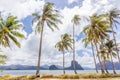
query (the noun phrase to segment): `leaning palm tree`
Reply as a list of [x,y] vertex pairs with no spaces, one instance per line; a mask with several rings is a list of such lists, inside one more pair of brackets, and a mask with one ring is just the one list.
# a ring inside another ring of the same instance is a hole
[[[116,48],[117,50],[117,44],[114,30],[113,28],[114,26],[117,27],[117,24],[120,25],[120,22],[116,19],[120,19],[120,10],[117,10],[116,8],[111,10],[110,10],[108,14],[107,13],[109,22],[110,26],[111,30],[112,28],[113,37],[115,41]],[[117,54],[119,62],[120,64],[120,60],[119,51],[117,51]]]
[[80,20],[81,20],[79,15],[75,14],[77,15],[74,15],[73,19],[71,21],[73,24],[73,60],[74,70],[75,74],[77,74],[76,70],[75,59],[75,25],[79,25],[80,24]]
[[32,15],[36,18],[33,19],[33,23],[35,21],[37,21],[36,30],[35,31],[40,33],[40,45],[39,49],[38,62],[37,67],[36,76],[40,76],[39,71],[40,73],[40,62],[42,50],[42,46],[43,34],[44,30],[44,26],[46,23],[48,27],[49,27],[53,32],[55,27],[56,28],[58,29],[57,23],[62,23],[59,18],[61,17],[59,13],[58,15],[58,9],[57,11],[54,7],[54,5],[55,4],[51,3],[48,2],[44,4],[42,15],[37,14],[39,13],[35,13]]
[[88,38],[86,37],[82,39],[82,41],[85,45],[86,48],[91,42],[91,45],[92,51],[94,63],[95,65],[96,73],[98,73],[97,65],[96,60],[94,48],[93,42],[92,41],[88,41]]
[[[116,55],[118,55],[116,54],[116,51],[119,51],[119,49],[118,48],[116,49],[116,44],[114,43],[114,40],[109,40],[108,42],[106,42],[105,46],[107,54],[109,54],[112,64],[113,73],[116,74],[116,72],[115,72],[115,67],[114,67],[113,57],[115,57],[116,58]],[[118,47],[118,46],[117,47]]]
[[4,20],[1,16],[0,19],[0,45],[4,46],[5,47],[10,47],[10,43],[13,42],[19,47],[21,47],[20,42],[16,39],[18,38],[22,38],[22,39],[26,37],[24,35],[18,31],[23,25],[16,19],[18,18],[11,15],[10,15]]
[[109,73],[107,69],[106,64],[109,58],[109,55],[106,51],[104,46],[106,45],[100,45],[99,52],[100,55],[103,63],[104,64],[104,68],[107,74],[108,73]]
[[90,24],[89,24],[83,29],[83,33],[87,36],[88,42],[93,42],[96,49],[97,53],[98,60],[100,64],[102,73],[104,73],[104,70],[102,62],[101,62],[99,53],[98,44],[102,43],[101,42],[101,39],[104,38],[108,39],[108,35],[107,35],[106,31],[109,31],[108,24],[108,20],[107,22],[104,18],[104,15],[100,15],[94,14],[92,16],[91,15],[89,19],[86,20],[88,20]]
[[59,51],[63,52],[63,72],[65,75],[65,64],[64,66],[65,60],[65,50],[67,50],[68,51],[70,47],[72,50],[72,40],[73,40],[70,35],[69,35],[66,33],[61,36],[61,40],[60,41],[56,43],[55,47],[58,48]]

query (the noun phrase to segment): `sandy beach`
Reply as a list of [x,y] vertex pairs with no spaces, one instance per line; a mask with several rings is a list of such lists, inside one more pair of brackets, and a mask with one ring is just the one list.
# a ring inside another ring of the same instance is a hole
[[108,78],[96,79],[54,79],[50,78],[52,79],[48,78],[46,79],[34,79],[37,80],[120,80],[120,78]]

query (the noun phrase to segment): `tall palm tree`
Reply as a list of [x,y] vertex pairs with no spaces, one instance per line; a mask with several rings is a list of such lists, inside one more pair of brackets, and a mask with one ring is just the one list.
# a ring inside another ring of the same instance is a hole
[[80,20],[81,20],[79,15],[75,14],[77,15],[74,15],[73,19],[71,21],[73,24],[73,60],[74,70],[75,74],[77,74],[76,70],[75,59],[75,25],[79,25],[80,24]]
[[49,27],[53,32],[55,27],[56,28],[58,29],[57,23],[62,23],[59,18],[61,17],[59,13],[58,15],[58,9],[57,11],[54,7],[54,5],[55,4],[51,3],[48,2],[44,4],[42,15],[37,14],[39,13],[34,13],[33,16],[36,17],[32,20],[34,21],[32,22],[37,21],[36,29],[37,30],[35,31],[40,33],[40,45],[39,49],[38,62],[36,74],[36,76],[40,77],[38,76],[40,76],[39,71],[40,73],[40,62],[42,49],[42,45],[43,35],[44,30],[44,26],[46,23],[48,27]]
[[[119,49],[118,48],[116,49],[116,44],[114,43],[114,40],[109,40],[108,42],[106,42],[105,46],[107,54],[109,54],[112,63],[113,73],[116,74],[116,72],[115,72],[115,67],[114,67],[113,57],[115,57],[116,58],[116,55],[118,55],[116,54],[116,51],[119,51]],[[118,47],[118,46],[117,47]]]
[[106,62],[108,61],[109,57],[109,55],[106,51],[104,46],[106,45],[101,44],[103,45],[100,45],[99,53],[101,57],[102,61],[104,65],[104,70],[105,68],[106,73],[109,73],[106,66]]
[[65,64],[64,66],[65,60],[65,55],[64,57],[65,53],[65,50],[68,51],[70,47],[72,50],[72,44],[73,38],[72,40],[71,36],[66,33],[61,36],[61,40],[60,41],[56,43],[55,47],[58,48],[59,51],[63,52],[63,72],[65,75]]
[[[120,19],[120,10],[117,10],[116,8],[114,9],[113,9],[110,11],[109,12],[107,15],[108,15],[108,19],[110,24],[110,28],[112,29],[113,34],[113,38],[115,41],[116,48],[117,50],[117,46],[115,34],[113,27],[114,29],[114,25],[116,28],[118,23],[120,26],[120,22],[116,19]],[[118,50],[117,53],[119,62],[120,64],[120,58]]]
[[104,15],[100,15],[94,14],[92,16],[91,15],[89,19],[86,20],[88,20],[90,24],[87,25],[83,30],[84,33],[87,37],[88,41],[89,43],[89,41],[94,43],[97,53],[98,60],[101,66],[101,70],[103,74],[104,72],[104,70],[102,62],[101,62],[99,53],[98,44],[100,44],[101,40],[101,38],[105,38],[108,39],[108,35],[107,35],[106,31],[109,31],[108,26],[108,20],[107,22],[104,18]]
[[86,37],[82,39],[82,41],[85,45],[85,47],[89,46],[87,45],[91,43],[92,51],[94,63],[95,65],[96,73],[98,73],[97,65],[95,55],[94,46],[92,41],[88,41],[88,38]]
[[0,19],[0,45],[4,46],[5,47],[10,47],[10,43],[13,42],[19,47],[21,47],[20,44],[20,42],[16,39],[18,38],[22,38],[22,39],[26,37],[21,33],[18,31],[23,25],[16,19],[18,18],[11,15],[10,15],[4,20],[1,16]]
[[97,74],[98,72],[96,61],[95,55],[93,42],[91,42],[92,50],[94,61]]

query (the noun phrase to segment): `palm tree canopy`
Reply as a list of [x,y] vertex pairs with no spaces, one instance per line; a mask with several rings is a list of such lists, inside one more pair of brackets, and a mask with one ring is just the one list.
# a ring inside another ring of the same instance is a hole
[[73,40],[70,35],[69,36],[66,32],[65,34],[61,36],[62,42],[65,49],[68,50],[69,48],[73,49],[72,48],[71,45],[72,47],[72,42]]
[[55,28],[59,29],[57,25],[57,23],[61,23],[62,24],[61,20],[59,19],[62,17],[59,13],[59,11],[54,8],[54,4],[52,3],[47,2],[46,4],[45,2],[45,6],[44,4],[42,15],[39,15],[39,13],[35,13],[32,15],[36,18],[33,19],[33,23],[35,21],[37,21],[36,30],[35,31],[40,33],[41,31],[41,29],[44,24],[44,21],[46,23],[49,28],[53,31],[54,31],[54,27]]
[[[108,60],[111,52],[112,54],[112,56],[115,57],[117,56],[116,51],[116,45],[114,44],[114,40],[110,40],[108,41],[101,47],[100,48],[100,54],[106,53],[103,55],[107,55]],[[118,48],[117,50],[119,50]]]
[[110,18],[111,16],[112,20],[114,18],[120,18],[119,14],[120,16],[120,10],[119,10],[116,8],[112,9],[111,9],[108,14]]
[[25,36],[18,31],[23,25],[16,19],[18,18],[11,15],[10,15],[5,19],[7,20],[3,20],[1,16],[0,21],[0,45],[4,45],[2,46],[7,47],[9,46],[10,48],[10,43],[11,41],[15,43],[19,48],[20,46],[20,44],[18,40],[17,41],[17,37],[20,38],[25,38]]
[[63,46],[62,41],[60,41],[56,43],[55,47],[58,48],[59,51],[63,51]]
[[80,24],[80,20],[81,20],[79,15],[77,13],[75,16],[74,14],[73,20],[72,18],[71,22],[76,25]]
[[8,57],[6,55],[0,54],[0,65],[3,64],[5,64],[5,59]]
[[72,40],[71,36],[66,33],[67,34],[63,34],[61,37],[61,41],[57,42],[57,44],[55,45],[56,49],[57,47],[59,51],[68,50],[70,47],[72,50],[72,44],[73,38]]
[[[117,50],[115,46],[117,45],[115,45],[114,40],[110,40],[105,44],[107,47],[107,48],[114,51],[119,50],[117,47]],[[117,46],[118,47],[118,44]]]
[[105,32],[110,32],[110,28],[109,30],[108,24],[109,22],[105,20],[105,19],[104,15],[99,15],[95,14],[92,16],[90,16],[89,20],[90,24],[85,27],[82,32],[83,33],[86,35],[86,38],[82,40],[88,43],[92,41],[95,43],[99,43],[100,40],[105,38],[108,39],[109,37],[107,33]]
[[108,19],[110,22],[110,24],[111,26],[109,27],[113,27],[112,25],[114,25],[116,27],[117,27],[116,24],[119,24],[120,25],[119,21],[116,19],[120,19],[120,10],[119,10],[115,8],[113,10],[112,8],[109,12],[108,14],[107,12]]
[[107,60],[108,59],[109,61],[109,57],[110,55],[107,50],[104,43],[104,46],[102,43],[99,48],[99,53],[101,57],[105,60]]

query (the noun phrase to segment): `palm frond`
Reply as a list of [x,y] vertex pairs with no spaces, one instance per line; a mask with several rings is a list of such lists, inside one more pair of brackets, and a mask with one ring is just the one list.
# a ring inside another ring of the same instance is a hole
[[21,46],[17,39],[12,35],[10,34],[8,34],[9,38],[20,48]]
[[25,39],[24,38],[26,37],[24,35],[16,31],[11,31],[11,34],[17,37]]

